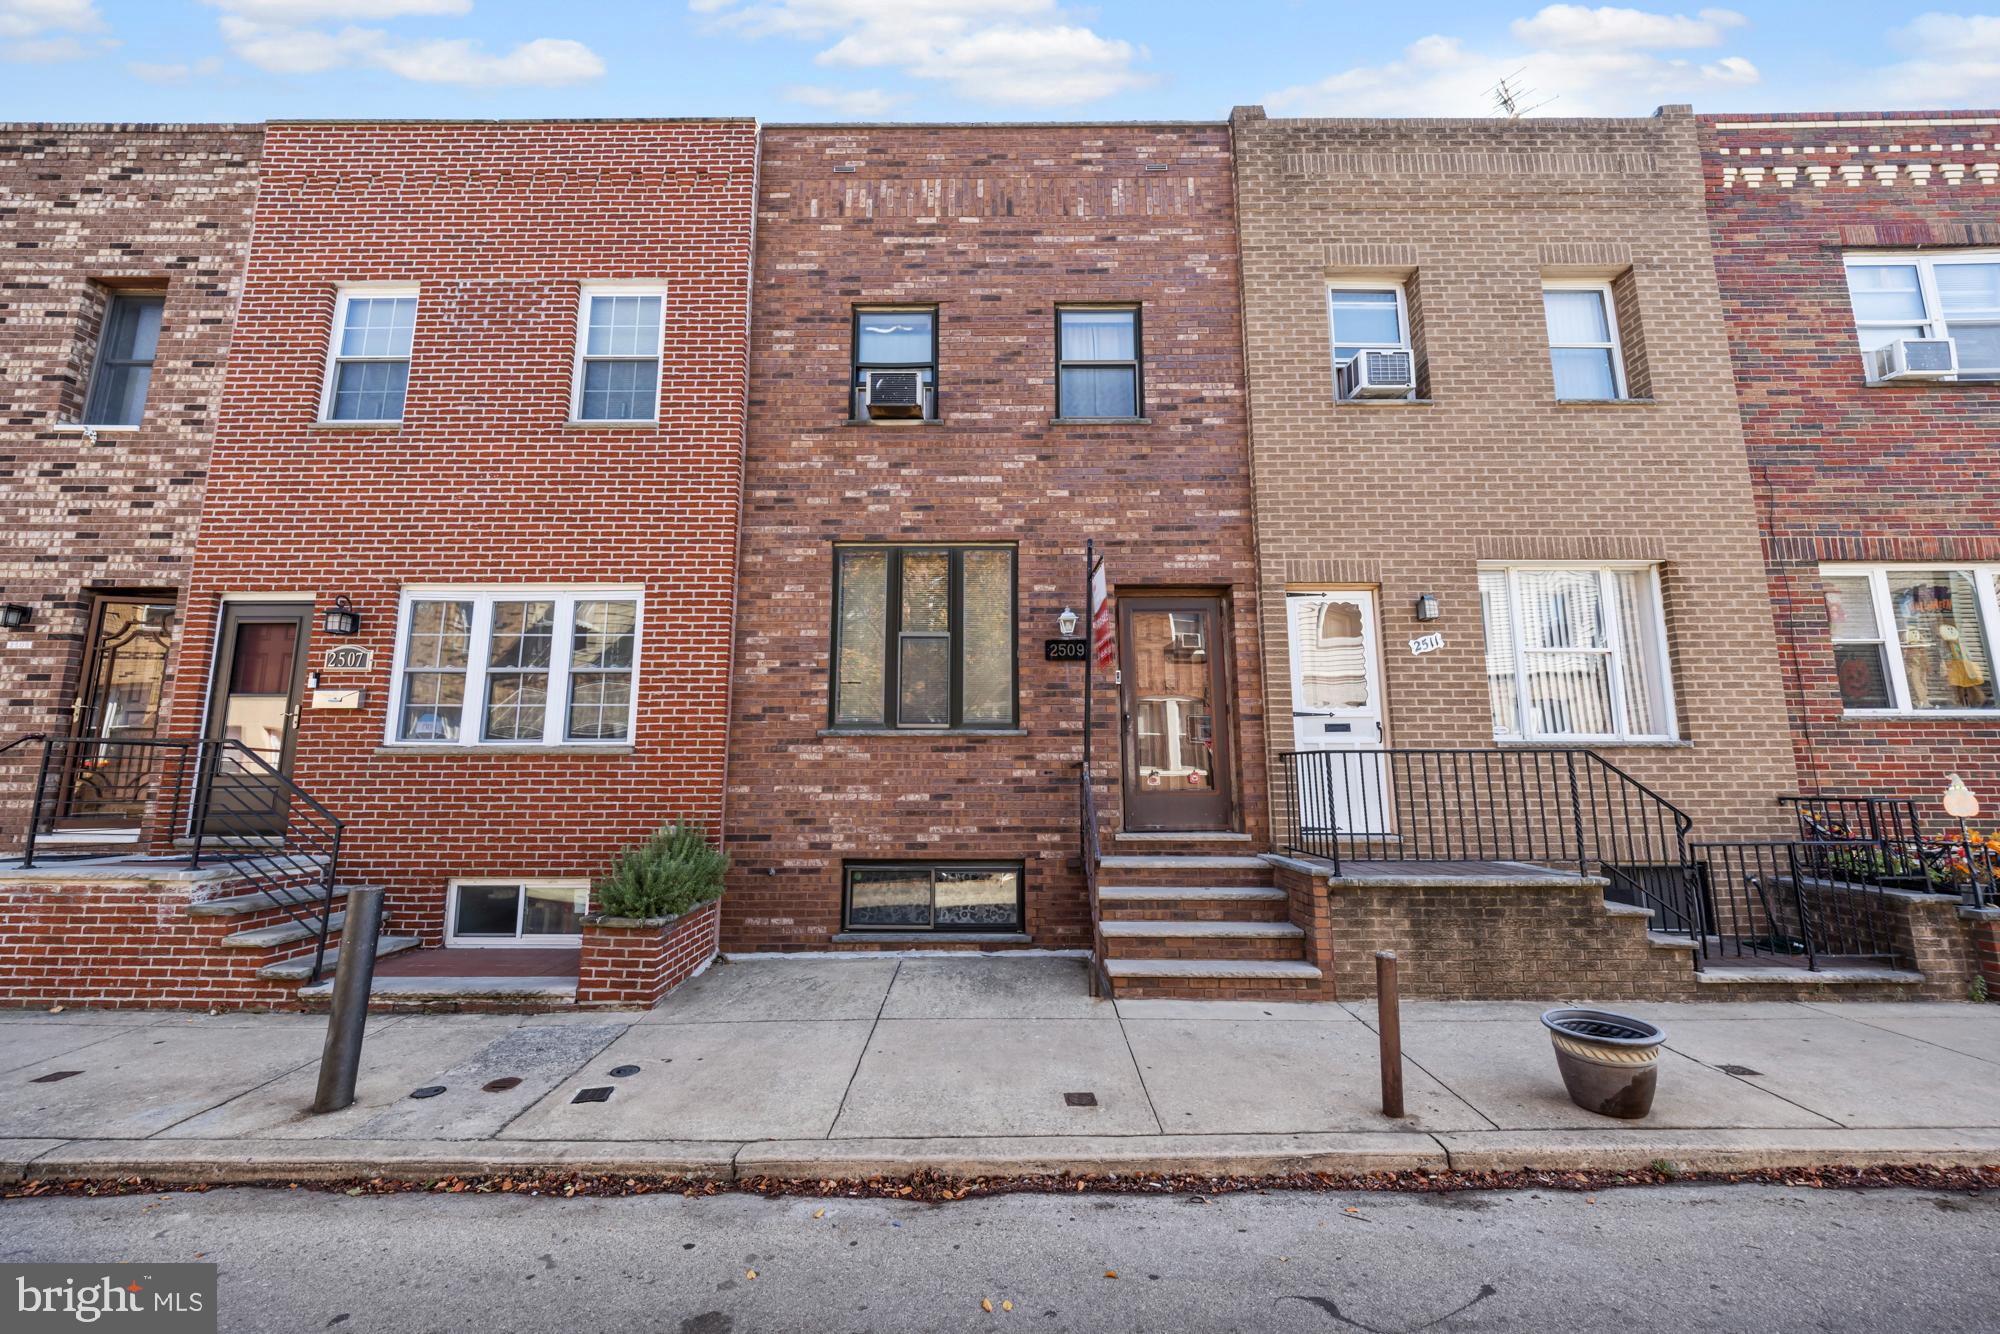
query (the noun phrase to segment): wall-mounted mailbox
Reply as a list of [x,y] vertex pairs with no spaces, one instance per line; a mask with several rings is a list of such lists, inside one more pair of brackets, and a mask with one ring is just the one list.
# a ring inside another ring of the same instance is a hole
[[312,692],[310,705],[312,709],[354,710],[362,708],[365,702],[365,688],[356,687],[352,688],[328,688],[316,689]]

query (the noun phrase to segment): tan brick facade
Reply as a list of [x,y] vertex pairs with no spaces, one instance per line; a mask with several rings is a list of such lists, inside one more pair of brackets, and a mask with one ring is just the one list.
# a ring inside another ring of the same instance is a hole
[[[1776,652],[1703,205],[1696,125],[1685,107],[1632,120],[1442,121],[1267,120],[1258,108],[1235,113],[1268,717],[1288,721],[1292,710],[1285,603],[1288,588],[1365,587],[1379,591],[1388,746],[1489,748],[1494,742],[1477,576],[1480,562],[1637,561],[1660,563],[1679,739],[1669,746],[1592,745],[1693,815],[1696,837],[1774,828],[1773,796],[1793,789]],[[1328,316],[1328,281],[1355,274],[1405,280],[1420,365],[1419,402],[1343,403],[1335,400]],[[1588,278],[1610,283],[1622,331],[1630,402],[1562,403],[1555,399],[1542,297],[1544,278]],[[1426,591],[1441,599],[1441,619],[1419,624],[1412,605]],[[1417,657],[1405,641],[1442,631],[1444,647]],[[1273,753],[1293,748],[1288,729],[1273,726]]]

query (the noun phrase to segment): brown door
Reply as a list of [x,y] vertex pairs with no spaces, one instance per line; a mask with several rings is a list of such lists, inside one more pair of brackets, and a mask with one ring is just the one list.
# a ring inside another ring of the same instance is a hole
[[1213,831],[1231,828],[1233,803],[1229,657],[1223,629],[1228,623],[1223,599],[1215,595],[1151,596],[1120,594],[1117,599],[1122,682],[1124,828],[1135,831]]
[[207,723],[207,740],[239,743],[219,749],[209,781],[210,796],[205,815],[205,830],[217,834],[283,834],[289,807],[288,790],[276,776],[290,773],[307,665],[307,637],[312,611],[310,604],[227,603],[224,608]]
[[159,757],[140,742],[156,738],[176,608],[171,596],[102,595],[93,602],[83,669],[73,703],[71,735],[77,739],[64,750],[58,823],[66,829],[138,827]]

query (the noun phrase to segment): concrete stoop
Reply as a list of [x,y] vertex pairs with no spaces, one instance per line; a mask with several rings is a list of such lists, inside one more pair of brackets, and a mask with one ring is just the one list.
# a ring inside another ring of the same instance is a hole
[[1323,1000],[1325,976],[1308,958],[1306,932],[1290,920],[1290,896],[1274,884],[1271,867],[1261,856],[1205,851],[1179,854],[1157,851],[1104,856],[1099,862],[1101,927],[1106,952],[1105,971],[1115,999]]

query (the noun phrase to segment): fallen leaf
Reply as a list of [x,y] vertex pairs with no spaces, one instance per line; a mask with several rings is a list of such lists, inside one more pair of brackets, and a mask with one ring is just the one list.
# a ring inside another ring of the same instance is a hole
[[826,1208],[822,1207],[813,1214],[814,1219],[819,1219],[823,1218],[826,1212]]
[[990,1313],[994,1310],[990,1299],[982,1298],[980,1305],[985,1312]]
[[755,1280],[758,1276],[757,1271],[753,1268],[746,1271],[746,1278],[750,1280]]
[[1106,1279],[1118,1279],[1118,1273],[1114,1270],[1106,1270],[1104,1276]]
[[1013,1308],[1012,1300],[1003,1300],[1001,1305],[1003,1311],[1010,1312]]
[[1344,1212],[1350,1215],[1354,1215],[1359,1213],[1359,1209],[1353,1206],[1349,1206],[1345,1208]]
[[56,1005],[51,1007],[48,1013],[53,1014],[59,1014],[65,1012],[66,1007],[60,1005]]

